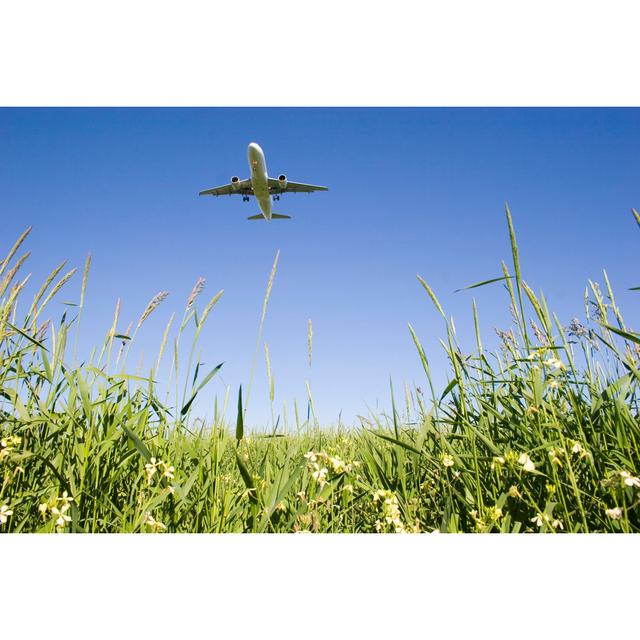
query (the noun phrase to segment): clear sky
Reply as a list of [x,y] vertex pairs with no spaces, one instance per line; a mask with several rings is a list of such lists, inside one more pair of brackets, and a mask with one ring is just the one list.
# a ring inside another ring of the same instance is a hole
[[[221,377],[211,385],[197,410],[211,415],[214,395],[230,385],[233,405],[239,384],[248,385],[265,287],[276,250],[282,251],[262,339],[268,343],[275,380],[276,416],[286,400],[290,416],[293,398],[306,408],[305,380],[309,380],[320,422],[351,421],[356,414],[389,407],[389,376],[400,393],[403,383],[425,383],[407,326],[410,321],[421,338],[441,386],[446,383],[446,364],[438,339],[444,337],[441,321],[415,277],[418,273],[430,283],[448,313],[454,316],[463,348],[473,349],[471,301],[476,296],[484,341],[490,348],[498,343],[492,328],[509,326],[507,297],[500,283],[470,292],[453,293],[458,287],[501,275],[500,261],[511,259],[503,207],[508,200],[515,221],[525,279],[537,290],[542,289],[563,323],[584,315],[582,300],[587,279],[601,280],[606,267],[626,319],[637,329],[640,296],[627,288],[640,285],[638,258],[640,235],[629,210],[640,205],[640,109],[406,109],[342,108],[124,109],[0,109],[0,208],[3,255],[26,225],[34,225],[26,247],[32,251],[28,268],[37,284],[63,258],[81,269],[88,251],[93,259],[80,342],[81,353],[101,342],[111,323],[116,299],[122,298],[121,331],[138,318],[150,298],[161,289],[171,293],[141,330],[129,363],[134,366],[142,349],[148,367],[171,311],[182,313],[188,294],[199,275],[207,279],[200,306],[220,289],[226,290],[201,335],[202,359],[209,367],[224,361]],[[254,140],[264,149],[270,175],[286,174],[292,180],[329,186],[330,192],[307,195],[283,195],[273,211],[294,216],[291,221],[249,222],[245,218],[260,211],[255,200],[245,204],[240,197],[198,197],[198,191],[228,182],[232,175],[248,177],[246,146]],[[248,415],[250,424],[265,425],[270,416],[263,349],[261,344]],[[314,327],[313,364],[307,362],[307,319]],[[80,275],[59,300],[77,300]]]

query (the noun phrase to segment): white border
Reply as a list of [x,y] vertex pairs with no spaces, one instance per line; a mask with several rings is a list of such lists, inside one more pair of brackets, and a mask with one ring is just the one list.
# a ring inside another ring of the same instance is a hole
[[638,73],[638,2],[626,0],[610,0],[606,4],[589,0],[518,2],[502,0],[452,0],[445,2],[334,0],[312,3],[283,0],[218,1],[112,0],[105,2],[31,0],[4,5],[0,12],[0,106],[69,105],[245,106],[422,105],[442,106],[527,105],[634,106],[640,104]]
[[307,535],[136,535],[24,535],[2,536],[1,623],[3,637],[35,636],[61,637],[79,633],[90,638],[149,637],[179,638],[222,637],[226,631],[239,638],[376,638],[427,637],[439,632],[453,638],[534,638],[549,637],[602,638],[636,630],[637,589],[631,586],[639,567],[638,536],[630,535]]

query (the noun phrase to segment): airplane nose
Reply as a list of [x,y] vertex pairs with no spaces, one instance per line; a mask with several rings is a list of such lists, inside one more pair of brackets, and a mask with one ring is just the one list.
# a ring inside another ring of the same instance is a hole
[[248,150],[249,154],[254,153],[258,153],[262,152],[261,148],[257,143],[253,142],[251,142],[248,146]]

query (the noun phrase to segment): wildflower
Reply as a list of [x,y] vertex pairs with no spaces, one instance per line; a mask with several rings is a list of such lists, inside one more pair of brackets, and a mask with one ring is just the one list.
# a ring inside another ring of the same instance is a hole
[[550,459],[551,463],[559,467],[563,466],[562,465],[562,461],[559,456],[559,454],[564,454],[564,449],[560,448],[552,448],[548,451],[548,455]]
[[347,484],[343,487],[343,491],[347,493],[353,494],[354,492],[354,488],[352,484]]
[[69,503],[74,501],[73,497],[69,496],[67,491],[65,490],[62,495],[61,497],[57,498],[57,502],[58,501],[65,503]]
[[606,509],[605,512],[607,516],[613,519],[620,519],[622,514],[622,509],[619,507],[614,507],[616,508]]
[[326,477],[328,473],[328,469],[324,467],[320,468],[319,464],[314,462],[314,470],[312,476],[322,487],[326,482]]
[[21,436],[8,436],[0,440],[0,461],[9,456],[12,451],[21,444],[22,440]]
[[171,479],[175,478],[174,477],[174,472],[175,470],[173,466],[167,465],[169,464],[161,461],[159,464],[162,466],[164,470],[162,476]]
[[553,369],[563,369],[567,367],[565,365],[560,359],[553,357],[550,358],[544,361],[544,364],[548,366]]
[[537,513],[534,517],[529,520],[534,523],[539,527],[542,527],[544,523],[545,518],[543,514]]
[[10,516],[13,514],[13,510],[9,508],[9,505],[5,504],[4,504],[0,506],[0,525],[5,524]]
[[505,463],[505,458],[502,456],[495,456],[497,457],[493,457],[491,465],[491,470],[500,469]]
[[144,514],[143,520],[143,524],[147,525],[152,531],[156,532],[162,530],[166,530],[166,525],[159,521],[157,521],[148,512]]
[[564,528],[563,523],[558,519],[554,519],[551,524],[552,524],[553,528],[563,530]]
[[334,473],[347,473],[351,471],[351,465],[342,460],[338,457],[329,457],[329,462],[333,469]]
[[496,506],[490,509],[489,514],[489,515],[493,520],[497,520],[501,518],[503,516],[503,512],[501,508]]
[[153,477],[157,472],[161,474],[161,476],[170,479],[174,479],[174,467],[167,463],[161,460],[157,460],[155,457],[151,457],[149,463],[145,464],[145,468],[147,475],[148,484],[151,484]]
[[557,518],[553,519],[545,513],[544,514],[538,513],[529,520],[536,524],[539,528],[545,525],[553,527],[554,529],[558,529],[563,530],[564,528],[563,523]]
[[148,484],[150,484],[159,464],[155,457],[150,457],[150,463],[145,464],[145,469],[147,474],[147,478]]
[[571,450],[572,454],[574,454],[579,455],[580,459],[587,457],[590,455],[579,441],[574,441],[574,443]]
[[374,502],[381,502],[381,510],[383,520],[378,519],[375,524],[377,532],[381,532],[384,524],[392,526],[396,533],[404,533],[406,530],[402,521],[397,498],[393,492],[382,490],[376,490],[373,495]]
[[68,515],[66,513],[70,506],[68,502],[66,502],[59,507],[55,506],[51,508],[51,512],[54,517],[57,516],[55,521],[56,527],[63,530],[67,523],[71,521],[71,517]]
[[550,483],[546,483],[545,486],[546,490],[549,495],[553,495],[556,492],[557,488],[555,484]]
[[531,472],[535,471],[535,465],[527,454],[523,453],[518,459],[518,463],[523,467],[524,471]]
[[630,487],[640,487],[640,478],[631,476],[630,472],[626,471],[620,471],[619,474],[623,480],[623,484]]
[[509,489],[508,491],[508,495],[513,498],[519,499],[522,497],[517,486],[516,485],[512,485]]
[[554,389],[558,388],[558,382],[555,380],[550,380],[548,383],[550,387]]
[[304,456],[308,461],[312,462],[312,463],[317,461],[317,455],[312,451],[308,451]]
[[46,503],[42,503],[38,505],[38,510],[42,516],[44,518],[48,509],[48,505]]
[[442,462],[444,467],[447,468],[453,466],[455,464],[454,460],[452,456],[448,454],[443,454],[442,457]]
[[483,518],[479,517],[478,518],[478,513],[475,509],[470,512],[470,514],[474,522],[477,530],[482,530],[486,528],[486,524]]

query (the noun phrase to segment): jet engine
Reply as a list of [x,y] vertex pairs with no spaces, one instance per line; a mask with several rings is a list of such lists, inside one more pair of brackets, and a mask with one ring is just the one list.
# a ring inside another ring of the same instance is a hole
[[283,174],[282,174],[278,176],[278,180],[279,186],[281,189],[285,190],[287,186],[287,176]]
[[238,176],[232,176],[230,181],[233,190],[237,190],[239,187],[239,183],[240,181]]

